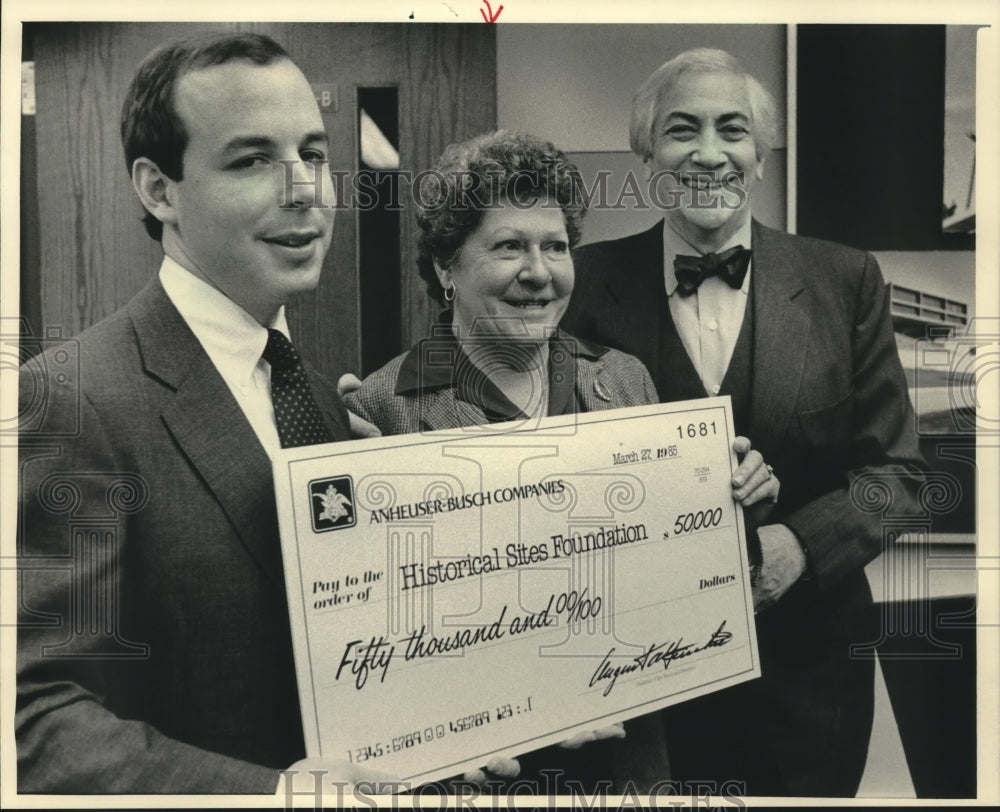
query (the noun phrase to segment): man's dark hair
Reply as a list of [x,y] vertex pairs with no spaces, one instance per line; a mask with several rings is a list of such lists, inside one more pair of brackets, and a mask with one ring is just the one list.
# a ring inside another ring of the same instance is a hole
[[[128,88],[121,112],[121,135],[127,169],[130,174],[135,159],[145,157],[154,162],[165,176],[178,181],[183,179],[183,156],[189,138],[183,123],[175,108],[174,90],[179,79],[192,70],[223,64],[235,59],[246,59],[258,65],[268,65],[278,60],[290,58],[285,50],[268,36],[252,33],[214,33],[181,41],[157,49],[148,55],[140,65]],[[163,224],[147,211],[142,221],[149,235],[158,242],[162,239]]]

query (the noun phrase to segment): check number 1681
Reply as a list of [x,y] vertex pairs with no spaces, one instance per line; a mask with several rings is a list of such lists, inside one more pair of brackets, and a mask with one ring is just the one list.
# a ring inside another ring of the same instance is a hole
[[679,438],[692,438],[716,435],[716,421],[711,422],[689,423],[685,425],[676,425]]

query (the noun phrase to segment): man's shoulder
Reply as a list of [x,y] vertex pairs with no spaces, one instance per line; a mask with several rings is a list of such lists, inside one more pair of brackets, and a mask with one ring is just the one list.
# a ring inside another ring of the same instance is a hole
[[120,368],[116,362],[120,357],[126,345],[134,344],[134,340],[129,340],[133,333],[126,308],[122,308],[74,336],[64,338],[48,330],[44,338],[25,336],[21,338],[22,354],[31,356],[21,367],[21,374],[50,376],[65,382],[70,367],[86,367],[91,375],[105,373]]
[[754,230],[755,250],[766,246],[799,255],[841,262],[848,264],[863,265],[870,255],[867,251],[841,243],[808,236],[793,234],[771,228],[755,221]]
[[[50,332],[44,340],[22,338],[22,352],[35,354],[20,367],[18,379],[19,389],[19,429],[22,435],[75,435],[81,428],[81,411],[86,403],[100,401],[103,394],[111,395],[117,390],[119,398],[126,389],[120,384],[122,371],[133,365],[122,356],[122,336],[127,334],[127,316],[119,311],[75,336],[64,339],[53,337]],[[116,377],[119,382],[118,387],[111,383]]]
[[655,251],[658,243],[662,252],[662,222],[658,221],[651,228],[635,233],[612,239],[594,242],[577,247],[573,253],[577,269],[584,268],[602,269],[609,260],[617,263],[628,257]]
[[[135,321],[151,309],[171,306],[160,288],[160,297],[152,285],[147,285],[119,309],[74,336],[64,338],[52,338],[49,332],[44,339],[29,337],[21,339],[26,351],[34,356],[22,366],[22,371],[56,372],[67,359],[76,360],[88,369],[88,376],[93,380],[105,374],[123,373],[129,368],[124,359],[136,357],[139,352]],[[168,336],[157,335],[167,341]],[[36,354],[31,351],[41,349]]]
[[[145,365],[136,327],[136,306],[140,309],[150,301],[148,286],[121,308],[78,334],[67,338],[53,337],[50,330],[42,340],[31,336],[22,338],[22,354],[32,356],[19,368],[19,404],[23,427],[30,429],[30,416],[36,413],[46,421],[58,414],[64,403],[77,410],[84,402],[101,411],[102,404],[115,411],[127,410],[138,394],[137,390],[146,376]],[[173,339],[160,331],[152,330],[163,342]],[[154,295],[153,301],[160,302]]]
[[[662,273],[662,220],[652,227],[644,231],[614,239],[590,243],[574,250],[573,257],[576,276],[575,291],[570,303],[567,325],[581,329],[576,317],[595,302],[603,303],[607,293],[636,285],[655,286]],[[588,330],[582,329],[583,334],[588,334]]]
[[800,285],[819,297],[834,296],[848,304],[856,300],[863,291],[875,291],[885,283],[876,260],[869,252],[843,244],[813,237],[794,235],[768,228],[755,223],[753,253],[755,270],[789,284]]

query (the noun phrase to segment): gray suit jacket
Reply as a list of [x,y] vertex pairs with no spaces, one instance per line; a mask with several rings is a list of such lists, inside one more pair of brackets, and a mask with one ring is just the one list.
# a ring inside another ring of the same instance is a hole
[[[155,278],[122,310],[72,340],[32,360],[21,369],[22,410],[19,550],[21,571],[16,726],[19,789],[23,792],[274,792],[279,769],[304,756],[286,602],[270,461],[225,383]],[[311,374],[315,395],[337,439],[348,439],[347,418],[332,383]]]
[[[751,733],[731,735],[732,746],[772,752],[775,765],[793,794],[853,794],[864,766],[872,715],[872,661],[851,658],[850,645],[878,642],[864,565],[882,551],[884,517],[922,516],[915,500],[924,464],[918,448],[913,413],[895,342],[885,285],[872,255],[841,245],[782,233],[753,223],[753,336],[749,424],[735,429],[749,437],[782,481],[778,508],[767,521],[787,524],[806,547],[810,574],[756,620],[763,678],[744,690],[741,715],[751,721]],[[635,355],[651,370],[661,402],[693,397],[668,376],[658,327],[662,313],[669,313],[664,284],[662,221],[643,233],[580,247],[575,254],[576,286],[563,325],[577,334]],[[670,741],[683,745],[670,730]],[[711,695],[699,710],[710,708]]]
[[[750,423],[736,430],[749,437],[782,479],[780,522],[788,523],[807,547],[812,573],[823,589],[831,588],[882,551],[882,515],[859,509],[850,496],[851,484],[866,473],[881,473],[898,510],[911,505],[923,462],[917,446],[914,418],[893,335],[884,282],[873,256],[849,247],[777,232],[755,222],[753,228],[754,337]],[[576,253],[577,284],[563,324],[574,333],[637,356],[655,376],[662,367],[657,329],[661,309],[666,307],[663,277],[662,222],[650,230],[621,239],[583,246]],[[661,402],[676,400],[671,379],[655,379]]]

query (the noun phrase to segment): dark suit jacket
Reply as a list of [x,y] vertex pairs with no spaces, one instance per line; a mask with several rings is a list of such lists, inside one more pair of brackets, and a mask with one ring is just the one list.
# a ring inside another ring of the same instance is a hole
[[[766,727],[746,747],[773,747],[780,769],[798,795],[834,786],[816,772],[848,769],[837,754],[840,747],[858,748],[863,766],[871,720],[871,679],[866,688],[847,676],[849,642],[871,642],[871,596],[862,568],[883,550],[882,511],[859,490],[872,477],[877,477],[894,514],[913,509],[922,463],[914,431],[914,418],[894,339],[884,282],[872,255],[843,246],[775,231],[753,223],[753,358],[749,423],[736,429],[750,438],[782,480],[779,506],[769,521],[786,523],[804,544],[809,561],[809,578],[796,584],[774,608],[757,617],[763,675],[756,700],[767,704]],[[651,370],[662,402],[676,399],[656,327],[668,306],[664,288],[662,222],[643,233],[581,247],[575,254],[577,282],[563,325],[580,336],[612,346],[638,357]]]
[[[220,375],[155,278],[123,309],[65,345],[30,361],[21,371],[22,417],[19,544],[21,581],[16,727],[19,790],[23,792],[274,792],[279,769],[304,756],[286,602],[270,461]],[[315,395],[337,439],[349,437],[345,411],[332,384],[311,373]]]

